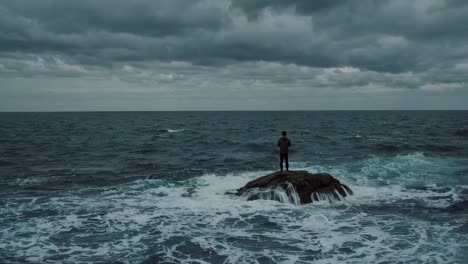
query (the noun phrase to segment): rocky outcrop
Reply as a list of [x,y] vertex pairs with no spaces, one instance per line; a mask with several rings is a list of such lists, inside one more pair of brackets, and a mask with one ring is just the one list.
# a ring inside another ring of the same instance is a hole
[[274,200],[286,203],[291,203],[296,205],[310,203],[314,201],[327,200],[331,202],[335,200],[340,200],[348,195],[352,195],[353,193],[350,188],[343,184],[338,180],[329,174],[325,173],[321,173],[313,174],[306,171],[288,171],[286,172],[276,172],[259,178],[249,182],[243,187],[231,193],[245,198],[248,200],[255,200],[259,199]]

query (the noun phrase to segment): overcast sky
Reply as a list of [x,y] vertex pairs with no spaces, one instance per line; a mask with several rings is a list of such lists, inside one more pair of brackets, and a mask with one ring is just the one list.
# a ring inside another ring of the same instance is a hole
[[111,0],[107,1],[85,0],[0,0],[0,111],[160,110],[314,110],[379,109],[468,109],[468,1],[464,0],[335,0]]

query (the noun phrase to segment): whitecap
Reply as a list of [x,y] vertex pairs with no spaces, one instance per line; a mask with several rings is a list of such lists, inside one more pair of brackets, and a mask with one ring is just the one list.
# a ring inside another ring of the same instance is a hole
[[[250,263],[258,258],[280,259],[306,263],[315,259],[317,263],[342,262],[353,257],[357,262],[372,263],[383,259],[394,260],[396,249],[399,253],[398,261],[411,262],[425,255],[429,261],[444,259],[450,261],[456,254],[456,247],[448,247],[449,237],[451,245],[463,240],[462,236],[450,232],[461,219],[449,219],[440,223],[434,221],[430,222],[411,215],[363,211],[365,207],[399,203],[408,199],[428,200],[435,195],[452,195],[452,189],[444,193],[430,190],[438,186],[431,186],[424,190],[409,189],[403,186],[393,185],[377,186],[371,180],[358,185],[354,175],[343,177],[343,181],[355,191],[355,195],[347,197],[346,201],[338,204],[316,203],[300,206],[265,200],[247,201],[224,194],[229,190],[238,188],[250,181],[271,171],[257,171],[225,175],[206,174],[185,181],[141,180],[111,187],[104,187],[94,196],[81,196],[79,191],[70,191],[62,197],[50,198],[47,202],[25,204],[13,198],[0,210],[1,214],[11,218],[24,212],[53,208],[61,214],[44,217],[33,217],[9,223],[0,232],[0,244],[16,257],[22,257],[43,262],[52,261],[59,251],[65,262],[90,262],[109,261],[109,252],[122,263],[139,263],[148,258],[147,252],[152,252],[162,259],[184,262],[209,262],[213,254],[226,263]],[[325,167],[314,165],[312,169],[324,171]],[[336,172],[345,173],[340,167]],[[191,196],[183,195],[191,191]],[[447,245],[440,248],[441,242]]]
[[167,132],[170,133],[176,133],[184,131],[186,129],[167,129]]

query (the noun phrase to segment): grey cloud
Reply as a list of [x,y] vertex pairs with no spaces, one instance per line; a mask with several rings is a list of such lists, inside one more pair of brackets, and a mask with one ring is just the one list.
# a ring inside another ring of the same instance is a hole
[[292,9],[296,12],[300,14],[311,14],[321,12],[326,12],[337,6],[344,4],[348,0],[338,0],[334,1],[324,0],[316,0],[312,1],[304,0],[292,0],[288,1],[278,0],[237,0],[232,2],[232,7],[241,9],[244,12],[252,19],[258,18],[259,15],[266,9],[271,9],[277,11],[281,11],[281,9]]
[[[269,96],[265,89],[280,94],[287,88],[298,96],[307,96],[315,89],[372,93],[373,86],[376,92],[402,89],[417,90],[424,86],[426,91],[439,92],[445,89],[453,91],[466,88],[468,81],[468,3],[458,0],[424,0],[417,1],[395,0],[362,1],[258,0],[175,0],[95,1],[89,0],[75,1],[53,0],[30,1],[24,0],[0,0],[0,79],[37,78],[67,78],[81,80],[89,85],[93,80],[118,82],[120,89],[130,92],[155,92],[180,96],[199,96],[204,93],[220,98],[224,96],[245,97],[252,95]],[[126,85],[136,89],[126,89]]]
[[[289,63],[319,67],[353,66],[381,72],[397,72],[426,70],[434,61],[443,61],[454,58],[457,48],[465,42],[468,22],[467,7],[459,4],[454,9],[454,1],[443,4],[439,1],[270,1],[185,1],[151,1],[147,0],[129,1],[61,1],[57,0],[37,1],[18,0],[2,2],[0,48],[3,52],[58,53],[70,56],[84,64],[110,64],[121,61],[157,60],[164,61],[188,61],[198,64],[224,64],[239,61],[255,61],[259,60]],[[238,8],[247,14],[256,13],[256,20],[243,21],[242,13],[234,12]],[[440,45],[450,45],[444,52],[440,52]]]
[[102,30],[112,32],[118,32],[135,33],[141,35],[161,37],[171,35],[176,35],[191,29],[203,28],[214,29],[222,27],[226,22],[226,17],[217,5],[209,5],[206,1],[198,0],[189,1],[177,0],[160,0],[156,1],[144,0],[126,1],[122,0],[106,1],[94,1],[90,0],[74,1],[64,0],[66,1],[54,0],[34,1],[21,0],[17,1],[5,1],[4,7],[10,12],[36,22],[53,33],[61,34],[80,33],[95,30]]

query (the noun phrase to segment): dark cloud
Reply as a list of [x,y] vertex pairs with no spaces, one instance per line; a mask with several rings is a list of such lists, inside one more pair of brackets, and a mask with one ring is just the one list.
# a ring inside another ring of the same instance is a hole
[[232,7],[240,9],[248,15],[250,19],[257,18],[263,12],[267,9],[270,9],[279,12],[284,9],[293,9],[296,13],[301,14],[312,14],[322,12],[326,12],[340,5],[344,4],[348,0],[338,0],[334,1],[324,0],[316,0],[312,1],[304,0],[292,0],[288,1],[278,0],[237,0],[232,2]]
[[81,33],[96,30],[101,30],[119,33],[123,32],[141,35],[160,37],[180,34],[188,30],[200,28],[219,29],[225,23],[222,10],[219,10],[216,6],[208,5],[202,0],[193,0],[189,2],[180,0],[161,0],[157,1],[143,0],[126,1],[122,0],[108,1],[94,1],[90,0],[72,1],[49,0],[35,1],[20,0],[18,1],[6,1],[4,8],[16,16],[28,19],[51,32],[61,34]]
[[[467,40],[468,21],[467,10],[459,2],[451,1],[443,5],[417,5],[423,1],[410,2],[392,1],[266,1],[245,0],[215,5],[213,1],[89,1],[62,1],[58,0],[36,1],[19,1],[6,1],[2,6],[0,45],[1,51],[38,52],[44,51],[107,60],[127,61],[136,60],[178,60],[193,61],[197,63],[266,60],[322,67],[349,65],[373,70],[394,72],[420,69],[421,58],[450,41],[463,42]],[[256,20],[243,23],[232,10],[237,8],[248,14],[255,14]],[[289,32],[288,24],[293,27],[296,20],[301,21],[303,28],[296,34]],[[275,25],[274,17],[287,14],[285,18]],[[257,35],[248,31],[249,26],[255,28]],[[450,50],[443,53],[451,56]]]
[[468,3],[461,0],[420,0],[416,1],[396,0],[329,1],[325,0],[232,0],[134,0],[93,1],[43,0],[39,1],[21,0],[0,0],[0,78],[108,78],[144,86],[159,85],[179,91],[185,87],[206,91],[221,83],[234,91],[244,91],[243,85],[252,89],[261,89],[262,85],[279,91],[286,85],[300,89],[328,88],[357,91],[362,87],[368,93],[374,85],[376,91],[424,88],[433,91],[465,89],[468,78]]
[[[443,4],[439,1],[308,1],[304,0],[282,1],[246,0],[229,2],[225,1],[151,1],[147,0],[129,1],[66,1],[56,0],[34,1],[17,0],[1,2],[0,49],[4,52],[24,52],[31,53],[42,52],[59,53],[71,56],[83,63],[92,63],[122,61],[157,60],[167,61],[180,60],[204,64],[229,63],[233,61],[255,61],[260,60],[299,64],[317,67],[352,66],[383,72],[402,72],[410,70],[417,71],[426,69],[434,62],[430,57],[437,53],[436,61],[451,59],[457,54],[457,46],[466,43],[468,30],[467,6],[463,2],[449,1]],[[255,20],[242,21],[243,13]],[[440,47],[446,45],[446,50],[441,53]]]

